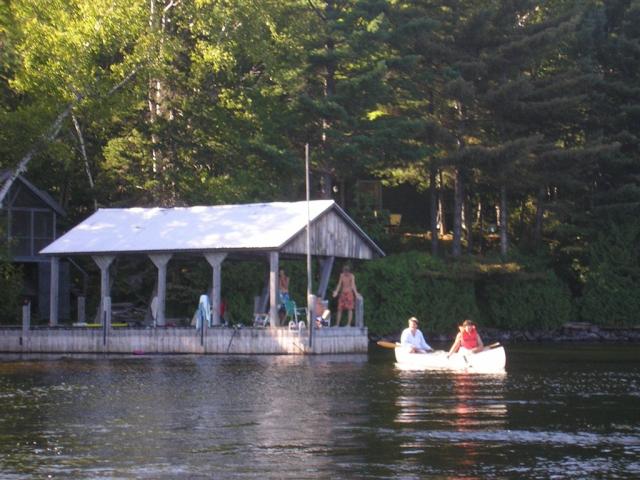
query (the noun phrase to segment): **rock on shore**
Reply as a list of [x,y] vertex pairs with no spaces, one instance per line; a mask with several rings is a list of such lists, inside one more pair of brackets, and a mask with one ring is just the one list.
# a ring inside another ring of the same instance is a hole
[[[482,328],[480,332],[485,344],[496,342],[558,342],[611,342],[615,343],[640,342],[640,327],[602,327],[588,323],[580,322],[570,322],[555,330],[514,330],[506,331],[490,328]],[[429,343],[451,343],[454,339],[454,335],[428,335]],[[399,341],[399,334],[385,337],[384,340],[393,341]],[[382,338],[371,338],[376,341]]]

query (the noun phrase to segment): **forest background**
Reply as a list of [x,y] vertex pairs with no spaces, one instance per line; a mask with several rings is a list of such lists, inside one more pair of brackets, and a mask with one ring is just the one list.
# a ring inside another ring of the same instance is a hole
[[[355,265],[359,289],[365,298],[365,319],[372,333],[396,332],[411,314],[425,320],[428,331],[449,331],[465,316],[496,328],[551,329],[573,319],[611,326],[640,325],[640,1],[349,0],[0,0],[0,168],[26,172],[33,183],[52,194],[68,212],[67,229],[102,207],[163,206],[304,200],[304,144],[311,145],[312,198],[334,198],[388,254],[385,258]],[[253,297],[261,289],[263,265],[244,264],[224,269],[223,291],[235,319],[250,318]],[[189,315],[208,276],[205,266],[184,264],[170,270],[168,313]],[[421,200],[406,206],[401,228],[389,229],[387,213],[358,186],[365,180],[379,181],[387,191],[413,191]],[[144,304],[152,287],[141,284],[144,272],[154,272],[149,262],[119,267],[114,294]],[[0,267],[2,318],[11,317],[20,295],[15,287],[21,274],[5,249]],[[304,298],[304,265],[288,263],[294,297]]]

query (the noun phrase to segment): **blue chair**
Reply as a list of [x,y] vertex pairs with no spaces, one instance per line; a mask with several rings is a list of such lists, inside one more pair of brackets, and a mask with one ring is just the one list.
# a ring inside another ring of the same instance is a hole
[[290,299],[285,300],[284,304],[286,312],[286,320],[293,321],[298,324],[300,319],[306,319],[307,308],[301,307],[297,307],[296,302]]

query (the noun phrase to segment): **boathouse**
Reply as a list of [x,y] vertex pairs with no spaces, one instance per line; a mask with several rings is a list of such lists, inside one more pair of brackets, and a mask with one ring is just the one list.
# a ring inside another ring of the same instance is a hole
[[[366,260],[384,256],[383,252],[349,216],[332,200],[316,200],[308,202],[281,202],[235,205],[162,208],[101,209],[39,252],[50,259],[51,281],[49,326],[58,326],[59,266],[61,259],[78,256],[91,256],[101,271],[100,316],[102,331],[92,337],[86,347],[76,347],[75,340],[61,341],[67,350],[78,351],[130,352],[137,349],[162,353],[346,353],[367,351],[367,331],[361,320],[352,328],[325,328],[315,331],[316,342],[312,344],[313,332],[294,331],[278,326],[278,281],[279,261],[284,258],[304,258],[308,251],[321,262],[320,280],[315,292],[318,297],[324,298],[335,258]],[[134,332],[111,328],[110,266],[116,257],[146,254],[157,270],[157,295],[155,299],[155,328]],[[262,258],[269,264],[268,290],[268,308],[269,328],[244,328],[239,331],[221,327],[219,312],[221,297],[221,271],[227,259]],[[166,277],[168,265],[172,258],[181,255],[199,255],[211,266],[211,327],[205,322],[197,335],[192,329],[176,329],[156,328],[165,326]],[[36,349],[41,351],[54,348],[50,344]]]

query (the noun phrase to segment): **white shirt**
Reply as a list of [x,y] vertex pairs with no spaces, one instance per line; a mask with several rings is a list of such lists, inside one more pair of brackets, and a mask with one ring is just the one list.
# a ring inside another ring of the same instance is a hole
[[416,330],[415,335],[412,335],[411,328],[407,328],[402,332],[400,342],[402,347],[409,347],[413,346],[417,349],[424,350],[429,350],[433,349],[427,344],[423,335],[420,330]]

